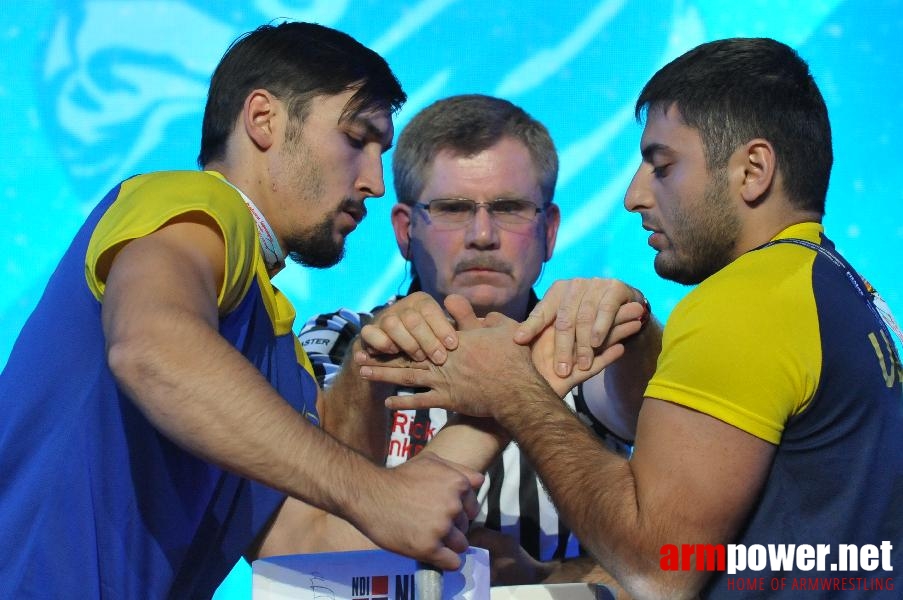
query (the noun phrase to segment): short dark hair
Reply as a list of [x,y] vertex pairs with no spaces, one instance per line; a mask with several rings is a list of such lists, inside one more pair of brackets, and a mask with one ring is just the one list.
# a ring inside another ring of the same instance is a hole
[[364,110],[383,109],[395,113],[407,98],[399,82],[384,59],[346,34],[321,25],[301,22],[285,22],[278,25],[264,25],[238,38],[227,50],[212,76],[203,120],[201,146],[197,164],[202,167],[210,162],[224,158],[227,138],[231,133],[246,97],[253,89],[266,89],[286,104],[293,119],[302,120],[311,99],[321,95],[333,95],[356,88],[341,117],[352,118]]
[[703,142],[708,168],[722,168],[736,148],[754,138],[767,139],[775,149],[777,163],[789,201],[798,208],[823,214],[833,159],[830,124],[826,105],[806,62],[789,46],[769,38],[732,38],[702,44],[671,62],[658,71],[643,88],[635,105],[635,114],[638,120],[652,110],[666,111],[675,104],[686,124],[698,130]]
[[524,144],[529,152],[537,171],[544,204],[550,203],[553,199],[558,170],[558,155],[547,128],[521,108],[506,100],[480,94],[468,94],[448,97],[435,102],[415,115],[400,134],[393,156],[393,175],[397,201],[410,205],[416,203],[426,184],[426,171],[439,152],[446,150],[458,155],[471,156],[488,149],[504,137],[510,137]]

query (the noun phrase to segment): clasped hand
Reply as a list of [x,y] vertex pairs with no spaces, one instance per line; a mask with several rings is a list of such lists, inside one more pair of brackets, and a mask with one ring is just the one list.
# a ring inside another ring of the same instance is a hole
[[561,398],[575,385],[598,373],[624,353],[624,340],[637,333],[648,316],[639,292],[617,280],[595,278],[557,281],[521,324],[496,312],[483,319],[476,317],[468,301],[460,295],[448,295],[444,311],[429,295],[419,292],[405,298],[383,311],[373,323],[364,327],[361,334],[362,351],[354,356],[365,379],[412,387],[429,388],[427,392],[408,396],[387,398],[386,405],[393,409],[438,407],[479,417],[493,416],[493,401],[516,396],[514,387],[547,383]]

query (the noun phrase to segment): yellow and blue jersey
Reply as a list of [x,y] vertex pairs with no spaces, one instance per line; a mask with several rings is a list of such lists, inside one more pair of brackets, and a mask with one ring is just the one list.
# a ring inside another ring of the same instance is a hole
[[[714,417],[778,447],[762,495],[735,543],[746,544],[879,544],[886,539],[894,543],[894,564],[903,564],[903,520],[900,505],[903,482],[903,374],[890,333],[871,303],[866,284],[836,251],[818,223],[795,224],[781,232],[772,244],[745,254],[697,286],[673,311],[666,326],[658,366],[645,395],[678,404]],[[723,574],[710,583],[706,597],[730,596]],[[812,573],[796,571],[775,575],[804,577]]]
[[0,492],[0,528],[7,542],[0,550],[0,580],[11,595],[30,597],[209,597],[282,502],[284,494],[242,478],[191,455],[158,432],[116,384],[107,364],[100,316],[105,284],[97,273],[108,251],[156,230],[178,215],[200,211],[210,216],[221,228],[226,246],[225,280],[219,294],[219,333],[251,362],[294,408],[316,423],[317,386],[308,360],[291,328],[296,313],[288,300],[271,285],[259,247],[256,227],[239,193],[215,172],[157,172],[128,179],[111,191],[88,218],[52,276],[43,295],[23,329],[0,380],[0,472],[5,482]]

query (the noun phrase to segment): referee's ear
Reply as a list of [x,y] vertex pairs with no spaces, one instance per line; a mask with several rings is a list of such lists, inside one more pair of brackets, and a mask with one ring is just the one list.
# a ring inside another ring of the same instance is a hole
[[544,262],[548,262],[551,259],[557,238],[557,234],[560,223],[560,211],[558,206],[554,203],[550,203],[545,207],[543,215],[545,227],[544,231],[545,257]]
[[410,260],[411,246],[411,233],[412,207],[406,204],[400,203],[396,203],[391,210],[391,220],[398,248],[405,260]]

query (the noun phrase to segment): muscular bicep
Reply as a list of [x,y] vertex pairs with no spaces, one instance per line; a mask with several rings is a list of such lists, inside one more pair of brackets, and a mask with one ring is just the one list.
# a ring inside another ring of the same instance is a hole
[[[152,234],[131,241],[117,248],[115,253],[104,260],[109,263],[104,274],[106,283],[102,306],[103,323],[109,344],[117,341],[151,319],[160,319],[173,312],[199,317],[214,328],[218,317],[217,300],[224,276],[225,262],[225,246],[219,229],[211,222],[201,219],[173,221]],[[176,338],[179,331],[173,330],[173,334]]]
[[641,519],[661,519],[663,543],[727,543],[733,540],[745,521],[760,493],[776,450],[774,445],[708,415],[672,403],[646,397],[640,413],[635,449],[630,464],[635,475],[637,500]]

